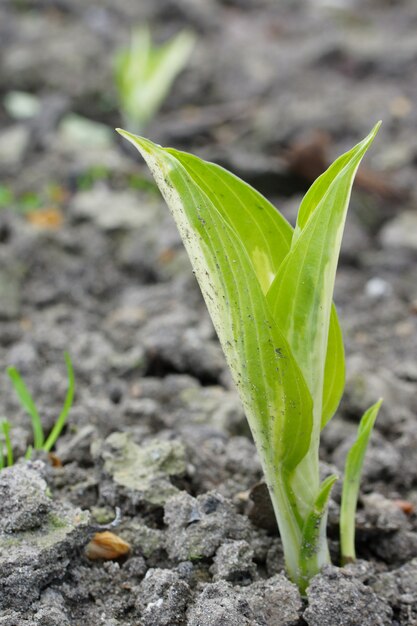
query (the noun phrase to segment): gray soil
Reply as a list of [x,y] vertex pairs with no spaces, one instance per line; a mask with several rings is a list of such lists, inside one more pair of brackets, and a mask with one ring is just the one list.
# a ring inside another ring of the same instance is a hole
[[[76,374],[76,399],[66,428],[50,458],[41,455],[0,472],[0,626],[417,626],[417,159],[417,6],[415,0],[118,0],[3,0],[0,5],[0,176],[0,414],[10,418],[15,458],[22,456],[31,440],[30,420],[18,404],[4,369],[11,363],[20,370],[39,405],[46,431],[51,428],[67,391],[63,351],[70,351]],[[182,148],[223,164],[264,192],[291,221],[304,191],[327,162],[362,138],[379,118],[384,124],[355,186],[334,296],[343,326],[347,355],[347,390],[337,414],[323,433],[323,471],[334,465],[340,473],[362,412],[381,395],[384,402],[366,460],[357,520],[357,564],[338,569],[338,520],[340,484],[334,489],[329,514],[329,540],[334,564],[313,580],[304,599],[285,575],[281,544],[261,481],[261,468],[225,362],[175,228],[142,163],[110,129],[121,125],[112,79],[112,53],[126,41],[132,24],[149,21],[159,41],[188,25],[199,37],[191,62],[146,133],[157,142]],[[95,532],[107,528],[131,545],[129,553],[115,559],[92,560],[85,549]],[[28,119],[17,119],[3,101],[15,89],[38,97],[41,107]],[[108,127],[95,127],[86,138],[70,130],[73,113]],[[43,209],[51,209],[60,224],[42,222]],[[120,508],[121,521],[109,527]]]

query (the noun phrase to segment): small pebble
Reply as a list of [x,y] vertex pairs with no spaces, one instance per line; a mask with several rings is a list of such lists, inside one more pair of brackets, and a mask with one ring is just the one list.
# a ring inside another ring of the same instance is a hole
[[377,299],[381,298],[386,297],[392,294],[392,286],[388,282],[383,279],[378,277],[374,277],[367,282],[365,286],[365,291],[366,295],[373,299]]

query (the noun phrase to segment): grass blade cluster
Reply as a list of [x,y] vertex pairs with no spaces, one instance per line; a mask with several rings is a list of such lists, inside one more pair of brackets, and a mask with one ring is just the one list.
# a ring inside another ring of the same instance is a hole
[[19,372],[14,366],[7,367],[7,373],[12,383],[19,400],[22,406],[30,416],[32,424],[34,443],[35,449],[41,449],[43,445],[44,439],[43,429],[40,416],[37,410],[36,405]]
[[[303,592],[311,579],[330,559],[326,537],[328,498],[337,476],[331,476],[321,483],[319,471],[319,433],[336,411],[344,388],[345,362],[341,329],[332,299],[337,265],[351,190],[356,170],[378,131],[378,124],[365,139],[341,157],[315,182],[302,201],[294,230],[282,216],[264,197],[237,177],[218,166],[177,150],[163,148],[145,139],[124,131],[118,131],[138,148],[150,168],[175,220],[188,253],[245,409],[262,464],[278,523],[289,574]],[[350,505],[345,509],[353,527],[355,510]],[[357,448],[364,453],[367,441],[362,435]],[[351,461],[357,471],[360,463]],[[350,464],[346,473],[353,475]]]
[[[20,374],[16,368],[12,366],[7,368],[7,372],[20,402],[31,418],[34,446],[29,446],[25,454],[25,458],[30,459],[33,449],[48,452],[53,448],[63,429],[73,402],[75,390],[75,378],[72,363],[68,353],[64,353],[67,371],[68,383],[68,387],[63,408],[46,440],[41,419],[34,400]],[[8,420],[3,419],[0,423],[0,432],[3,436],[6,453],[6,457],[3,450],[2,442],[0,440],[0,470],[7,466],[13,465],[14,461],[11,441],[10,436],[11,427]]]

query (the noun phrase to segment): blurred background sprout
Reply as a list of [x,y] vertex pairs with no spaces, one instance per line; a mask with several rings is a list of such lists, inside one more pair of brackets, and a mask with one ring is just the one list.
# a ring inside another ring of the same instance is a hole
[[176,77],[185,67],[189,59],[195,43],[195,37],[192,32],[184,30],[160,46],[154,45],[148,25],[134,29],[132,33],[129,47],[119,50],[115,57],[114,70],[115,80],[123,121],[127,128],[134,132],[142,131],[145,126],[156,114],[166,97]]

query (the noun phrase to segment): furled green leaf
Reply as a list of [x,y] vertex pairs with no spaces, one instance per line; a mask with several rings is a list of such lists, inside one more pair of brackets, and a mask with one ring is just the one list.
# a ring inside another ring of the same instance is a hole
[[[320,419],[317,428],[328,418],[322,415],[323,401],[323,390],[334,282],[346,214],[354,177],[361,160],[374,138],[379,125],[376,125],[370,135],[349,152],[341,157],[315,182],[303,201],[292,243],[290,252],[282,263],[267,296],[273,314],[289,343],[313,397],[316,420]],[[333,335],[336,348],[340,351],[337,329],[333,328]],[[326,400],[323,404],[332,405],[332,401]]]
[[[268,457],[274,452],[274,461],[290,469],[296,466],[308,450],[312,421],[312,403],[307,387],[285,339],[271,316],[260,282],[265,283],[267,273],[258,278],[252,258],[256,251],[248,252],[235,229],[237,225],[236,213],[242,216],[243,209],[237,197],[255,198],[259,206],[261,199],[244,184],[218,168],[159,147],[149,141],[121,131],[140,151],[147,162],[173,214],[187,250],[241,397],[255,438]],[[215,172],[217,185],[209,188],[204,184],[205,172],[211,181]],[[248,219],[248,229],[252,222]]]
[[379,410],[382,403],[382,398],[364,413],[362,417],[358,428],[357,437],[346,458],[342,496],[340,520],[340,530],[342,559],[344,563],[355,560],[355,548],[354,544],[355,524],[355,516],[359,491],[360,481],[363,463],[366,451]]

